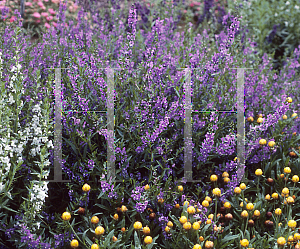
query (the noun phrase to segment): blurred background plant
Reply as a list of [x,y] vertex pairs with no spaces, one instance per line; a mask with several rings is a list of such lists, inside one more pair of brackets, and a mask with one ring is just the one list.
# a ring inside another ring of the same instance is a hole
[[300,43],[300,0],[291,0],[287,1],[281,0],[228,0],[228,11],[237,13],[243,17],[241,24],[242,26],[246,25],[253,37],[253,42],[257,43],[257,52],[260,57],[266,52],[272,56],[273,60],[273,67],[278,71],[282,68],[285,63],[285,58],[291,56],[291,54]]

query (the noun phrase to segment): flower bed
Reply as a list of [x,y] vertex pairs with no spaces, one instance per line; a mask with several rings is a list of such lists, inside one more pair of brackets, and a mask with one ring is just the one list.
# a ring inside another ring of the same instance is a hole
[[[295,71],[299,66],[300,46],[296,49],[279,74],[272,69],[269,54],[259,58],[255,55],[255,46],[245,28],[240,26],[240,17],[227,13],[222,19],[222,25],[209,32],[204,25],[214,26],[212,21],[201,26],[202,34],[191,22],[186,25],[183,33],[176,32],[182,6],[174,1],[168,5],[172,11],[166,14],[161,3],[138,20],[138,11],[148,12],[144,5],[133,5],[126,15],[114,3],[106,21],[93,12],[93,26],[83,11],[78,11],[77,22],[65,22],[66,6],[60,5],[56,25],[43,34],[41,44],[30,44],[19,26],[6,26],[0,44],[1,61],[0,184],[0,243],[7,248],[245,248],[287,248],[293,245],[297,249],[300,236],[297,230],[300,137],[299,114],[299,74]],[[241,181],[237,181],[240,166],[237,151],[237,126],[236,122],[238,73],[237,68],[255,68],[244,73],[245,111],[245,172]],[[68,182],[47,182],[54,177],[54,136],[57,72],[48,68],[61,68],[61,77],[62,175]],[[107,159],[108,127],[107,121],[109,72],[106,68],[113,68],[114,89],[115,175],[120,182],[111,182],[107,178],[111,158]],[[192,139],[192,174],[197,183],[184,181],[186,124],[185,103],[187,96],[185,68],[190,68],[192,111],[191,125]]]

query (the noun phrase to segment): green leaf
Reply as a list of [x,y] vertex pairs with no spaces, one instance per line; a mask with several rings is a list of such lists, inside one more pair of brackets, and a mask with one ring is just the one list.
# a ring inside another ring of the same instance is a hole
[[78,153],[76,148],[73,143],[70,143],[72,142],[67,139],[63,137],[64,140],[71,146],[73,150],[76,154],[78,157]]
[[135,230],[134,234],[135,248],[137,249],[141,249],[141,246],[140,241],[138,237],[137,233]]
[[222,241],[223,243],[229,241],[233,241],[237,239],[237,237],[238,239],[240,235],[232,235],[232,233],[231,233],[227,235],[222,239]]
[[103,245],[105,249],[109,244],[112,239],[112,238],[114,235],[114,228],[107,236],[103,244]]
[[110,212],[111,210],[105,206],[97,203],[95,205]]

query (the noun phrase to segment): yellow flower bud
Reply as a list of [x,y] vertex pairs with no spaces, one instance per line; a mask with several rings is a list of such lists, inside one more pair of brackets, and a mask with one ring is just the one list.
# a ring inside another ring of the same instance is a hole
[[255,171],[255,175],[260,176],[263,174],[263,173],[261,169],[258,169]]

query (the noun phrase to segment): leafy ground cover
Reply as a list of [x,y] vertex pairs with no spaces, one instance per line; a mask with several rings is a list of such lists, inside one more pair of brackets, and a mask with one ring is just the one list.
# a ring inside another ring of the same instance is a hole
[[[38,43],[29,42],[33,34],[19,24],[20,17],[16,11],[16,20],[3,23],[0,47],[1,59],[0,186],[0,242],[3,248],[244,248],[299,248],[299,163],[300,144],[299,105],[299,64],[300,46],[295,48],[279,71],[272,68],[272,56],[255,43],[254,31],[246,28],[247,18],[228,11],[233,4],[212,1],[194,2],[163,1],[136,3],[128,9],[120,7],[119,1],[109,1],[110,10],[102,11],[90,5],[89,13],[80,10],[80,3],[61,3],[51,0],[32,2],[32,17],[24,17],[24,23],[37,23],[35,29],[40,30]],[[55,105],[55,72],[47,68],[63,67],[61,76],[62,104],[62,163],[63,179],[70,179],[70,183],[46,181],[53,178]],[[107,179],[107,99],[107,67],[123,69],[114,71],[115,99],[115,160],[117,183]],[[197,183],[181,181],[184,175],[185,73],[182,69],[191,68],[192,105],[192,159],[193,179],[201,180]],[[245,174],[241,181],[237,181],[239,165],[237,154],[237,89],[237,68],[254,68],[245,70]],[[2,19],[8,18],[3,7]]]

